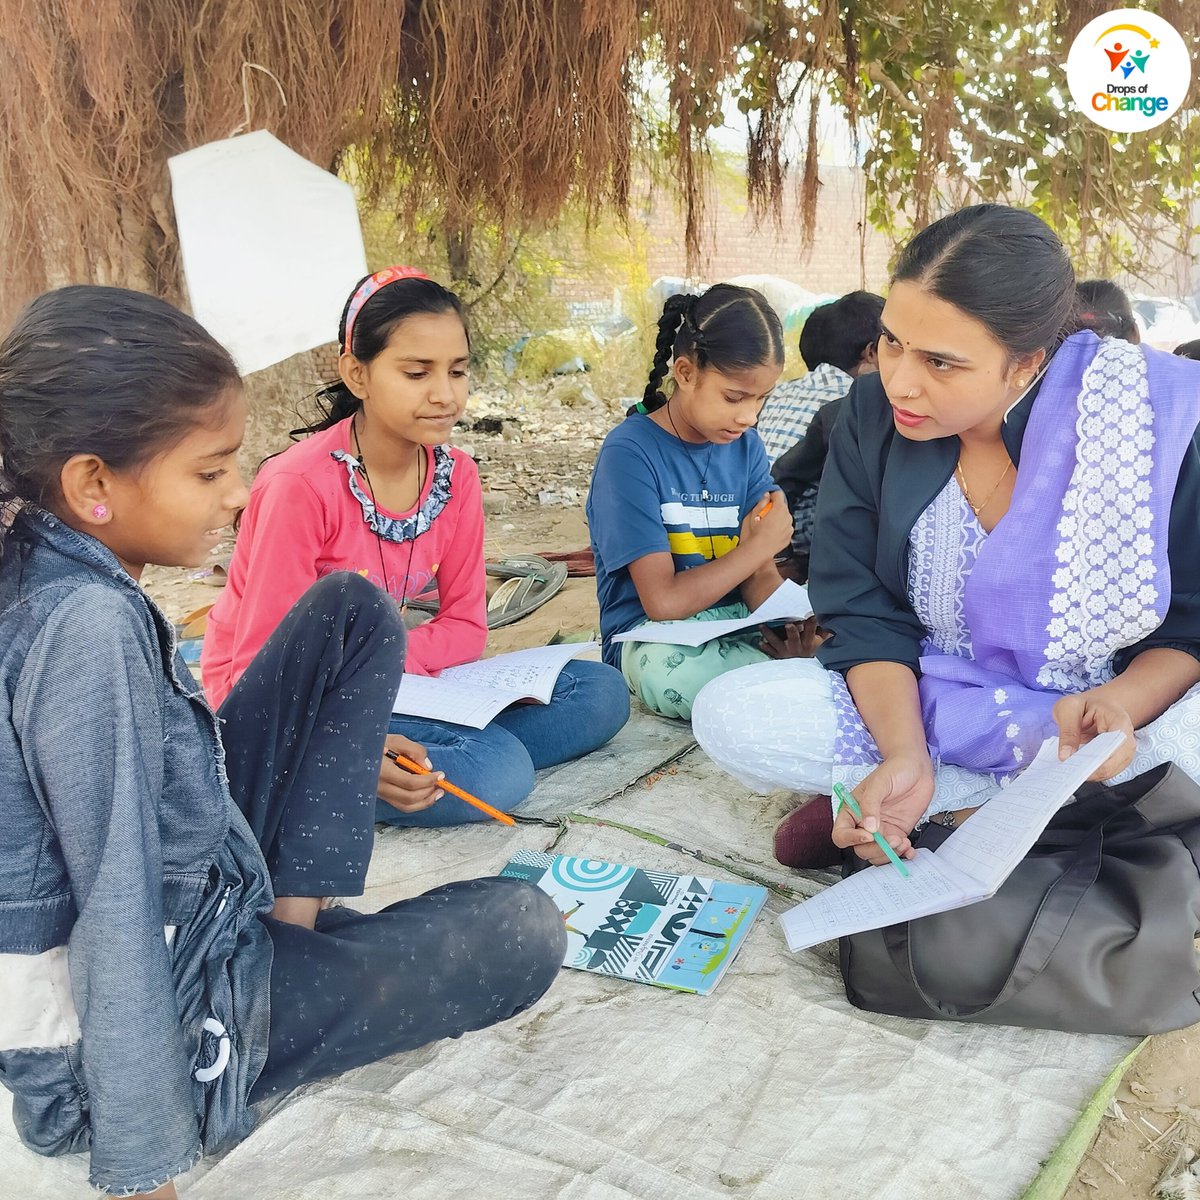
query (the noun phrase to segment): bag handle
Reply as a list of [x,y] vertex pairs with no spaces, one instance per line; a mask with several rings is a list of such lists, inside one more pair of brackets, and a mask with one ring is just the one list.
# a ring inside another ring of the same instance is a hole
[[1046,967],[1081,901],[1098,877],[1103,857],[1104,830],[1102,825],[1083,843],[1070,866],[1048,889],[1039,906],[1010,974],[993,999],[983,1004],[967,1007],[953,1005],[930,996],[917,980],[912,957],[910,921],[882,929],[885,946],[896,970],[908,982],[928,1008],[951,1020],[977,1017],[1010,1000],[1031,983]]

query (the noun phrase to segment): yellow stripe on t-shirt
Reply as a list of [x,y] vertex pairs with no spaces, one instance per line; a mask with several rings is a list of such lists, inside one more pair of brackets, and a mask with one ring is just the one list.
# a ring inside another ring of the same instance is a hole
[[693,531],[668,532],[669,547],[672,554],[681,556],[692,555],[699,555],[708,560],[721,557],[730,552],[738,543],[739,537],[719,534],[697,536]]

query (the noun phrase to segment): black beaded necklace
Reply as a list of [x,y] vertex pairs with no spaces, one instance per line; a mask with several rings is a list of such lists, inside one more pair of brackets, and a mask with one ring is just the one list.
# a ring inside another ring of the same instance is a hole
[[[387,591],[387,572],[382,547],[383,539],[378,527],[378,502],[375,489],[370,479],[361,449],[357,427],[357,412],[351,420],[351,428],[356,454],[356,460],[369,490],[372,502],[376,510],[377,521],[373,529],[376,538],[381,570],[382,589]],[[406,568],[404,585],[399,603],[401,617],[407,614],[408,587],[411,580],[411,570],[417,535],[415,529],[410,542],[410,548]],[[418,480],[418,492],[417,501],[418,507],[423,492],[426,455],[425,447],[418,444],[417,474]]]

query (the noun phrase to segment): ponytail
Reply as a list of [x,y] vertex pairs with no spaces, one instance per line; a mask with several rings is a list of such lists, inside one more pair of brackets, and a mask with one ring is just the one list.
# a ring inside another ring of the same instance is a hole
[[317,391],[313,398],[318,414],[317,419],[309,424],[289,431],[289,437],[294,440],[298,440],[308,435],[326,430],[359,411],[363,402],[351,392],[341,379],[326,385]]
[[783,336],[779,318],[759,291],[721,282],[699,295],[683,293],[668,297],[659,320],[654,357],[647,385],[641,401],[630,407],[626,415],[652,412],[666,404],[668,397],[662,388],[671,360],[683,356],[691,358],[699,369],[710,367],[722,372],[750,369],[769,363],[783,364],[784,358]]

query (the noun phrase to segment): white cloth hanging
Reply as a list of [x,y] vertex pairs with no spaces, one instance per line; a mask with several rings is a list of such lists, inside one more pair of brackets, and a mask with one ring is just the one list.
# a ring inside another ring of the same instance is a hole
[[366,262],[354,193],[349,185],[300,156],[266,131],[257,131],[195,148],[168,160],[184,275],[193,314],[231,353],[243,374],[259,370],[307,349],[335,340],[341,310],[356,281],[366,274]]

